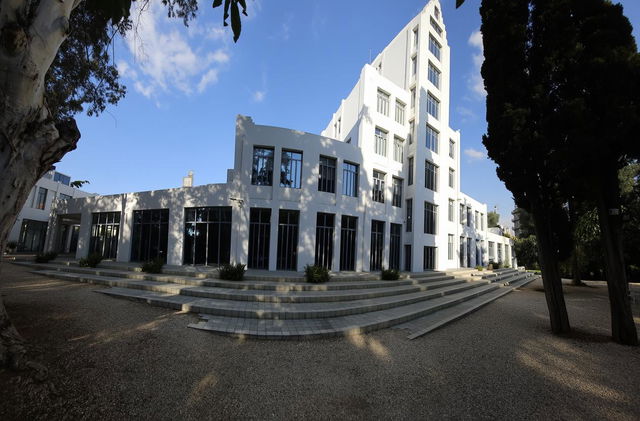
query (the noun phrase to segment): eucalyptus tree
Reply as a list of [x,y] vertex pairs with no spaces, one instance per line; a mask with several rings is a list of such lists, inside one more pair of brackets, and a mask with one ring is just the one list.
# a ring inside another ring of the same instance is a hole
[[[90,115],[98,115],[110,104],[116,104],[126,93],[125,87],[119,82],[117,70],[110,59],[110,51],[114,37],[124,35],[131,26],[132,0],[0,0],[0,250],[4,249],[9,232],[31,189],[39,178],[67,153],[75,148],[81,135],[73,116],[83,111]],[[24,354],[23,341],[10,321],[0,296],[0,366],[21,366]],[[199,0],[161,0],[169,16],[181,19],[186,24],[197,15]],[[241,11],[246,15],[246,0],[224,0],[224,26],[230,18],[235,41],[239,37],[241,29]],[[223,6],[222,0],[214,0],[213,7]],[[146,4],[151,0],[137,0]]]

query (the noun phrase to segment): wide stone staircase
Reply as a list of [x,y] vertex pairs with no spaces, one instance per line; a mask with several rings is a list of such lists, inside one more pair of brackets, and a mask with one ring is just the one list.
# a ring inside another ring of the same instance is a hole
[[480,272],[470,269],[412,274],[395,281],[376,280],[377,274],[336,275],[330,283],[312,284],[304,282],[299,275],[278,277],[268,273],[248,275],[244,281],[228,281],[216,279],[213,271],[203,275],[186,269],[173,269],[161,274],[142,273],[137,266],[105,263],[96,268],[81,268],[74,262],[54,262],[39,264],[28,262],[13,262],[31,267],[34,273],[57,279],[101,285],[110,287],[96,291],[107,295],[146,302],[153,305],[200,314],[201,321],[188,327],[238,336],[272,339],[328,337],[356,334],[394,326],[409,331],[409,338],[413,339],[458,319],[505,294],[538,278],[537,275],[514,269],[507,269]]

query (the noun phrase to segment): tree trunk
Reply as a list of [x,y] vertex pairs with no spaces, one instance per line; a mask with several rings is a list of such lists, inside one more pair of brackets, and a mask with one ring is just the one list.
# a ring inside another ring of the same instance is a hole
[[563,294],[562,283],[558,265],[558,256],[557,245],[554,244],[550,212],[544,203],[531,201],[532,215],[534,219],[537,239],[539,258],[545,295],[549,312],[552,332],[556,334],[562,334],[567,333],[571,330]]
[[[20,0],[0,0],[0,203],[0,251],[4,250],[8,235],[35,182],[69,151],[74,149],[80,135],[74,120],[54,121],[44,101],[45,75],[67,35],[67,28],[70,14],[80,1],[41,0],[34,10],[30,10],[32,2]],[[0,366],[19,366],[24,354],[23,341],[10,321],[3,302],[0,298]]]
[[612,337],[615,342],[626,345],[638,345],[638,338],[630,303],[629,288],[627,280],[624,262],[622,236],[622,221],[619,185],[617,171],[611,171],[611,174],[604,174],[602,178],[603,182],[598,187],[598,213],[604,250],[605,276],[608,288],[611,313]]
[[578,252],[579,247],[578,247],[576,239],[574,237],[574,248],[571,259],[572,259],[572,285],[577,286],[584,286],[585,284],[581,281],[579,261]]

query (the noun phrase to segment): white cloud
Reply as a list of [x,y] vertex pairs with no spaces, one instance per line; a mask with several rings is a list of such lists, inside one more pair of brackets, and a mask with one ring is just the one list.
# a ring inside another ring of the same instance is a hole
[[266,98],[266,94],[267,94],[265,90],[258,90],[254,92],[253,93],[252,98],[254,102],[260,103],[261,102]]
[[456,112],[460,115],[462,122],[476,121],[477,117],[476,113],[472,110],[466,107],[462,106],[457,106],[456,108]]
[[475,30],[470,36],[467,43],[477,51],[472,54],[473,69],[472,73],[467,78],[468,86],[477,98],[483,98],[486,96],[486,92],[484,88],[484,83],[481,74],[481,67],[484,60],[482,34],[480,30]]
[[467,156],[469,162],[483,160],[486,156],[486,155],[484,151],[478,150],[472,148],[468,148],[464,150],[464,154]]
[[198,37],[190,37],[191,32],[201,31],[203,27],[185,28],[180,19],[169,19],[160,2],[150,2],[143,11],[144,2],[135,2],[133,11],[134,27],[127,34],[125,38],[126,45],[133,58],[132,62],[120,61],[118,67],[124,77],[132,80],[134,89],[148,98],[157,98],[162,94],[180,93],[187,95],[204,92],[207,87],[217,82],[221,66],[229,62],[230,58],[226,48],[211,42],[222,37],[221,32],[215,28],[207,32],[212,36]]

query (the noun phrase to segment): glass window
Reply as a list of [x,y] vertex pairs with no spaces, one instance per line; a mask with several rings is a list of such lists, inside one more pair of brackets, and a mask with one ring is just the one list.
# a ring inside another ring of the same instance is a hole
[[137,210],[133,212],[133,226],[131,256],[131,260],[143,262],[158,258],[166,263],[168,239],[168,229],[169,209],[155,209],[153,210]]
[[440,103],[438,99],[430,93],[428,93],[427,98],[427,113],[437,119],[439,118],[439,109]]
[[282,150],[281,163],[280,186],[299,189],[301,186],[302,156],[303,156],[301,152],[286,150]]
[[406,228],[406,232],[412,232],[413,218],[413,200],[411,199],[407,199],[406,202],[406,222],[405,220]]
[[404,125],[405,119],[405,105],[404,103],[397,100],[396,99],[395,118],[396,122],[400,124]]
[[343,191],[342,193],[347,196],[356,197],[358,196],[358,182],[359,166],[345,161],[343,164],[343,178],[342,183]]
[[401,240],[401,234],[402,228],[401,224],[390,223],[390,233],[389,256],[389,268],[391,269],[400,270],[400,262]]
[[270,234],[271,209],[267,208],[250,208],[249,242],[247,263],[249,268],[260,269],[269,269],[269,264]]
[[413,31],[413,45],[414,49],[417,49],[419,42],[419,29],[417,26]]
[[35,207],[36,209],[40,209],[44,210],[46,205],[47,192],[47,188],[39,187],[38,189],[36,202]]
[[375,153],[379,155],[386,156],[387,146],[387,139],[388,133],[380,128],[376,127],[375,130]]
[[437,191],[437,183],[438,167],[433,163],[429,161],[425,161],[425,188],[429,189],[433,191]]
[[70,184],[70,177],[66,175],[56,172],[54,174],[53,181],[62,183],[63,184],[69,186]]
[[392,206],[399,207],[401,207],[402,198],[403,180],[399,178],[395,177],[393,177],[393,189],[392,202]]
[[440,88],[440,71],[430,62],[429,61],[428,68],[428,79],[435,87]]
[[319,179],[318,190],[324,192],[335,193],[336,165],[336,160],[337,159],[323,156],[320,156],[319,165]]
[[424,246],[423,259],[423,269],[426,270],[433,270],[435,269],[436,259],[436,247],[426,246]]
[[340,271],[354,271],[356,268],[356,257],[357,235],[357,226],[358,218],[353,216],[343,215],[342,217],[340,247]]
[[436,5],[434,8],[434,15],[437,21],[438,20],[440,19],[440,11],[438,7]]
[[411,73],[414,78],[417,72],[417,56],[413,56],[411,59]]
[[454,188],[455,182],[455,170],[451,168],[449,168],[449,187]]
[[455,158],[455,141],[451,139],[449,141],[449,157],[451,158]]
[[448,219],[450,222],[454,222],[454,210],[455,202],[453,199],[449,199],[448,204]]
[[[232,210],[230,206],[225,207],[209,207],[185,208],[185,221],[184,264],[220,265],[230,262]],[[142,217],[144,223],[145,215]]]
[[331,270],[332,266],[334,235],[335,215],[333,214],[318,212],[317,214],[316,231],[315,256],[315,260],[314,264]]
[[440,60],[441,54],[441,47],[440,45],[432,35],[429,35],[429,51],[439,60]]
[[438,35],[442,35],[442,30],[441,28],[432,17],[430,20],[431,27],[435,30],[435,31]]
[[370,270],[373,271],[381,270],[383,261],[384,239],[385,223],[384,221],[372,220],[371,234],[370,255]]
[[379,171],[373,170],[373,182],[372,199],[377,202],[384,203],[385,180],[385,174]]
[[276,270],[297,270],[297,257],[298,247],[299,225],[299,210],[294,210],[279,209],[279,213],[278,228]]
[[389,99],[390,95],[385,92],[380,90],[378,90],[377,97],[377,111],[382,114],[386,116],[390,115],[389,114]]
[[472,212],[471,207],[467,207],[466,209],[467,213],[467,221],[466,219],[467,226],[469,226],[470,228],[472,221]]
[[436,234],[437,212],[437,205],[433,204],[429,202],[424,202],[424,234]]
[[475,225],[473,226],[477,229],[481,228],[480,227],[479,218],[479,212],[477,211],[475,211],[474,219]]
[[464,225],[465,215],[465,206],[464,204],[460,204],[459,212],[459,216],[460,224],[463,225]]
[[403,162],[404,140],[398,137],[399,136],[394,136],[394,148],[393,157],[396,162],[400,162],[401,163]]
[[254,147],[253,156],[252,179],[252,184],[255,185],[272,186],[273,178],[273,168],[274,148]]
[[454,235],[452,234],[448,234],[448,260],[453,260],[454,258]]
[[408,181],[408,185],[412,185],[413,184],[414,164],[414,159],[413,157],[409,157],[408,160],[408,175],[407,179]]
[[61,200],[65,200],[70,199],[73,197],[71,196],[66,194],[60,193],[58,195],[58,199]]
[[426,145],[427,149],[434,151],[432,152],[438,153],[439,136],[439,132],[430,126],[428,124],[426,127]]
[[412,109],[415,108],[416,104],[416,89],[414,86],[410,91],[411,102],[410,105]]
[[103,212],[101,213],[93,213],[89,249],[89,253],[99,253],[106,259],[115,259],[117,255],[117,251],[119,232],[120,212]]
[[412,119],[409,123],[409,130],[408,139],[410,145],[411,143],[412,145],[414,136],[415,128],[415,121],[413,120]]

